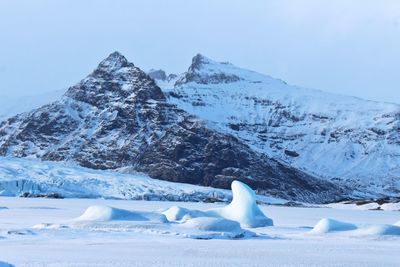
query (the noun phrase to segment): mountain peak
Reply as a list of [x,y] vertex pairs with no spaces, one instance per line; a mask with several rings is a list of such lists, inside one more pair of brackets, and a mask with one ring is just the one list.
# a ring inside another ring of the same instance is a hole
[[200,84],[210,84],[229,83],[236,82],[241,80],[241,77],[237,75],[242,73],[236,67],[230,64],[217,62],[206,57],[199,53],[192,58],[192,62],[188,70],[181,79],[176,82],[174,86],[179,86],[186,83],[193,82]]
[[76,85],[69,88],[65,95],[73,99],[90,104],[97,107],[103,107],[113,103],[117,103],[124,99],[129,99],[130,102],[135,101],[145,102],[151,100],[163,101],[165,98],[161,90],[149,76],[143,71],[127,60],[123,55],[118,52],[112,52],[107,58],[103,60],[93,72]]
[[196,70],[200,69],[201,65],[210,63],[211,61],[210,59],[199,53],[192,58],[192,63],[189,69]]
[[117,70],[124,67],[131,65],[133,66],[133,64],[128,61],[122,54],[117,51],[116,51],[112,53],[106,58],[102,61],[100,63],[98,67],[98,69],[104,69],[110,71]]

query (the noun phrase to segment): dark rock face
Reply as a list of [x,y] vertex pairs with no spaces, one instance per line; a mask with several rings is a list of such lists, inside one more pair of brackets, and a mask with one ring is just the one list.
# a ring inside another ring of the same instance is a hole
[[195,120],[188,118],[181,122],[178,127],[170,128],[163,137],[152,144],[141,156],[138,161],[137,169],[146,173],[155,178],[171,180],[175,182],[181,182],[199,184],[221,188],[229,189],[232,180],[241,180],[259,191],[275,196],[292,199],[306,199],[311,202],[318,202],[325,198],[331,198],[330,194],[335,191],[341,195],[343,192],[331,184],[319,180],[293,168],[289,167],[267,157],[254,152],[233,137],[221,134],[203,127]]
[[292,157],[298,157],[299,155],[300,154],[295,151],[288,150],[284,150],[284,153],[289,156]]
[[149,174],[151,177],[164,180],[228,188],[232,180],[236,179],[244,181],[260,192],[294,200],[320,202],[337,200],[345,196],[346,192],[333,185],[278,162],[254,151],[234,137],[209,129],[199,120],[165,101],[165,97],[160,89],[148,75],[128,61],[116,51],[102,62],[95,71],[76,85],[70,88],[60,100],[25,114],[18,115],[0,124],[0,155],[5,156],[25,157],[29,156],[52,161],[71,161],[83,166],[96,169],[114,169],[126,167]]

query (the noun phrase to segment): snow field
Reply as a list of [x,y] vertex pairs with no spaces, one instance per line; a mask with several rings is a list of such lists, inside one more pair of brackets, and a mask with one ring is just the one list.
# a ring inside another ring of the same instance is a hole
[[393,211],[351,210],[322,207],[311,207],[259,206],[260,210],[274,220],[274,226],[252,228],[240,227],[247,231],[242,237],[233,238],[234,234],[227,232],[217,232],[198,230],[190,225],[186,228],[184,223],[190,220],[185,218],[181,223],[162,223],[150,221],[114,220],[104,221],[75,221],[70,218],[79,218],[89,206],[106,206],[129,211],[156,213],[164,214],[169,221],[173,216],[179,221],[188,213],[194,213],[193,218],[203,218],[196,212],[203,213],[213,209],[224,208],[225,204],[221,203],[138,201],[99,199],[57,199],[0,197],[0,237],[0,260],[17,266],[185,266],[214,266],[223,267],[228,266],[265,267],[280,266],[290,267],[295,266],[329,267],[348,266],[356,267],[397,266],[400,259],[400,237],[396,235],[385,235],[349,236],[350,231],[334,232],[317,235],[308,233],[321,218],[330,218],[356,225],[379,225],[392,224],[400,220],[400,213]]

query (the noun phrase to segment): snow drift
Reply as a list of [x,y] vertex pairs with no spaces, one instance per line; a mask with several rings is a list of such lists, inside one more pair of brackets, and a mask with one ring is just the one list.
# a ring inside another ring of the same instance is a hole
[[319,221],[311,231],[311,233],[316,234],[320,234],[338,231],[346,231],[353,230],[357,229],[357,226],[353,224],[339,221],[333,219],[325,218]]
[[154,221],[164,223],[168,221],[166,217],[162,214],[155,213],[151,212],[144,212],[132,211],[121,209],[106,206],[102,206],[96,205],[98,206],[90,206],[81,216],[76,219],[78,221],[113,221],[117,220],[134,221]]
[[356,237],[357,236],[376,236],[395,235],[400,235],[400,227],[398,226],[392,225],[388,225],[382,224],[384,225],[373,225],[361,227],[355,232]]
[[368,236],[377,236],[396,235],[400,235],[400,226],[394,225],[380,224],[376,224],[366,225],[368,224],[357,225],[345,222],[325,218],[320,220],[310,232],[310,233],[315,234],[320,234],[336,232],[349,232],[351,236],[357,237]]

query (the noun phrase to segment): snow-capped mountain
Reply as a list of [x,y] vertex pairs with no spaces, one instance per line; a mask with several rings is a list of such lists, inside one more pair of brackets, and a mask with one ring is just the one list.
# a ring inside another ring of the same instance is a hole
[[116,51],[104,60],[99,65],[92,73],[76,85],[69,88],[63,97],[56,101],[29,112],[12,117],[0,124],[0,155],[7,156],[35,158],[52,161],[67,161],[95,169],[120,169],[143,172],[151,177],[164,180],[228,188],[233,180],[238,179],[244,181],[261,193],[288,199],[313,202],[332,201],[348,196],[348,189],[342,189],[328,181],[324,181],[273,159],[260,152],[255,151],[243,142],[228,134],[206,126],[203,122],[167,101],[165,95],[149,76]]
[[274,78],[251,71],[239,68],[229,63],[219,63],[198,54],[193,59],[188,71],[179,76],[174,82],[165,83],[164,81],[158,83],[167,96],[169,102],[175,104],[180,108],[208,122],[208,126],[221,132],[232,134],[256,151],[317,176],[341,185],[346,185],[357,191],[357,195],[373,196],[398,194],[400,190],[400,105],[363,100],[353,97],[337,95],[316,90],[296,87]]

